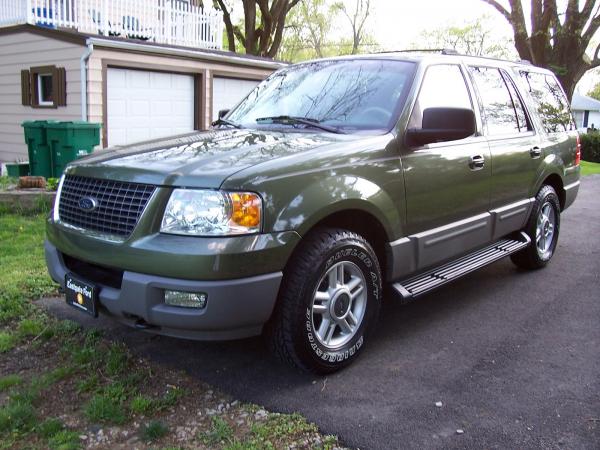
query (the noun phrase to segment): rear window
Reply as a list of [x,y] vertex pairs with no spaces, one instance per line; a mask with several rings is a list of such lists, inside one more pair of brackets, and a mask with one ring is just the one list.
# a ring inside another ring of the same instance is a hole
[[574,125],[572,119],[567,99],[554,76],[537,72],[533,72],[522,70],[520,74],[535,103],[536,108],[547,133],[553,133],[566,131],[574,129]]

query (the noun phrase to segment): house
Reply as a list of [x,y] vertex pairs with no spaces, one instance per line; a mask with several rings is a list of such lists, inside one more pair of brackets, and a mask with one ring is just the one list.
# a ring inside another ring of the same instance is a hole
[[190,131],[207,129],[220,110],[230,108],[242,99],[257,83],[284,64],[270,59],[237,54],[221,50],[223,30],[220,12],[197,7],[183,0],[4,0],[0,12],[0,163],[27,160],[27,153],[21,123],[26,120],[85,120],[102,123],[102,146],[125,144]]
[[576,123],[578,129],[586,130],[589,128],[600,128],[600,101],[593,98],[576,93],[574,93],[572,98],[571,107]]

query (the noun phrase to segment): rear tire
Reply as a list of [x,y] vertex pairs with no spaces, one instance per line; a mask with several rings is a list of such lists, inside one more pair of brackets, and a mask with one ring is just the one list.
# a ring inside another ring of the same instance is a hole
[[540,190],[536,196],[528,222],[524,230],[531,239],[531,243],[528,247],[521,251],[511,255],[511,259],[515,265],[521,268],[532,270],[541,268],[547,265],[555,251],[558,239],[560,227],[560,204],[559,199],[553,187],[545,184]]
[[360,235],[343,229],[323,228],[314,231],[306,237],[286,268],[276,308],[265,330],[272,350],[282,360],[303,370],[319,374],[332,373],[352,363],[362,351],[369,332],[378,318],[382,292],[382,283],[380,267],[376,255],[369,243]]

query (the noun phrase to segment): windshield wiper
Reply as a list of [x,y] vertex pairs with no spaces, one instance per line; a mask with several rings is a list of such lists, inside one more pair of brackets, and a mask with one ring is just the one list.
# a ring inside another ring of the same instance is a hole
[[338,128],[322,124],[321,124],[319,120],[305,117],[301,117],[285,115],[279,115],[281,116],[264,117],[255,119],[257,123],[269,123],[294,124],[301,124],[312,127],[317,128],[333,133],[342,134],[346,134]]
[[219,118],[211,123],[212,126],[225,125],[231,126],[239,129],[243,127],[239,124],[230,120],[222,118]]

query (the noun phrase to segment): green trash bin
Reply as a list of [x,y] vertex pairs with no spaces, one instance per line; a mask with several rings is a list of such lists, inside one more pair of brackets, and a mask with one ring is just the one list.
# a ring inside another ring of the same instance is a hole
[[100,143],[100,124],[82,121],[47,121],[46,128],[47,141],[51,151],[52,157],[52,172],[54,177],[60,177],[67,165],[72,161],[80,157],[85,156],[93,152],[94,147]]
[[7,174],[9,177],[16,178],[29,175],[30,171],[29,163],[16,163],[12,164],[6,164]]
[[36,121],[26,121],[21,124],[24,129],[24,136],[28,149],[30,175],[35,176],[43,176],[47,178],[52,177],[52,157],[46,137],[46,120],[40,120]]

